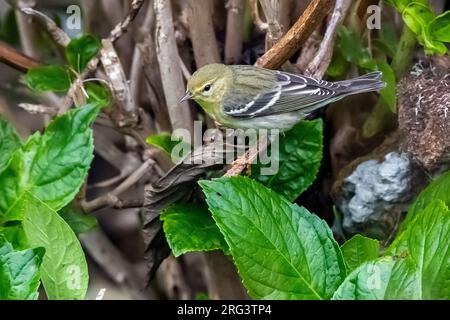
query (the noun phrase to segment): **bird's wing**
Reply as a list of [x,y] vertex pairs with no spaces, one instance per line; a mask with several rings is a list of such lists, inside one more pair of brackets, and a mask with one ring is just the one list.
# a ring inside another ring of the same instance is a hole
[[224,113],[229,116],[240,118],[250,118],[277,114],[295,111],[304,110],[306,114],[312,111],[317,104],[320,104],[328,100],[332,101],[338,96],[344,92],[345,87],[335,83],[315,79],[300,75],[296,75],[279,71],[275,71],[276,82],[272,88],[264,91],[252,97],[241,97],[238,99],[225,99],[224,104]]

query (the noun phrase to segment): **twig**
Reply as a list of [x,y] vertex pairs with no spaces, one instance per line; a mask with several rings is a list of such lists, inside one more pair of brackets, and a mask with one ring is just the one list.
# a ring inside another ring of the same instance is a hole
[[104,16],[107,21],[105,21],[108,27],[112,28],[118,24],[121,20],[124,14],[124,6],[123,6],[125,1],[119,0],[96,0],[99,2],[100,8],[104,13]]
[[[62,103],[60,110],[60,114],[66,112],[71,106],[74,100],[74,96],[79,89],[79,85],[89,74],[97,69],[99,62],[99,54],[97,56],[91,59],[88,64],[87,67],[78,77],[73,83]],[[132,21],[134,20],[143,4],[144,0],[133,0],[130,11],[127,15],[110,33],[108,39],[113,43],[119,39],[127,30]]]
[[19,51],[0,41],[0,61],[22,72],[26,72],[30,69],[40,66],[40,62],[31,57],[26,55]]
[[320,45],[322,39],[322,35],[320,31],[320,25],[312,34],[305,43],[302,47],[301,52],[295,64],[297,68],[300,73],[304,73],[309,64],[314,58],[317,52]]
[[19,9],[25,14],[36,18],[36,20],[44,25],[46,29],[52,37],[55,42],[61,46],[64,47],[68,45],[71,39],[63,30],[58,27],[54,21],[44,14],[32,8],[28,7]]
[[192,289],[189,286],[184,277],[182,267],[179,260],[176,259],[173,255],[169,255],[162,263],[160,268],[158,269],[157,278],[159,286],[164,292],[168,299],[174,300],[178,299],[181,300],[192,299],[193,297]]
[[235,160],[229,169],[224,176],[228,177],[237,176],[245,169],[247,165],[253,163],[257,158],[260,152],[261,152],[267,148],[269,141],[265,136],[260,138],[256,146],[250,147],[248,151],[241,157]]
[[186,65],[180,56],[179,57],[179,62],[180,66],[183,76],[184,77],[186,81],[191,77],[191,74]]
[[322,78],[326,71],[332,58],[334,43],[337,31],[338,26],[342,23],[346,16],[352,3],[352,0],[336,0],[336,3],[324,37],[320,45],[319,49],[314,58],[310,63],[307,68],[305,73],[313,77],[318,78]]
[[183,78],[179,62],[179,56],[174,31],[171,4],[169,1],[161,0],[154,0],[154,6],[156,21],[156,50],[167,107],[172,126],[172,128],[183,128],[192,132],[193,128],[193,123],[187,101],[179,104],[179,99],[184,95],[184,85]]
[[289,28],[289,19],[290,1],[268,0],[260,0],[260,3],[265,15],[268,26],[266,37],[266,51],[270,49],[282,36]]
[[116,101],[116,102],[120,109],[120,118],[118,121],[118,125],[122,127],[136,124],[138,120],[137,107],[130,91],[130,87],[121,64],[118,56],[111,41],[105,38],[102,42],[102,48],[100,54],[100,58],[107,76],[111,84]]
[[208,0],[188,0],[186,5],[190,38],[191,38],[197,69],[207,64],[216,63],[220,62],[220,56],[214,31],[212,17],[212,1]]
[[102,157],[106,161],[110,162],[111,165],[125,175],[125,177],[132,173],[138,168],[139,168],[142,162],[134,153],[130,152],[124,152],[116,146],[110,138],[107,132],[101,128],[95,128],[98,129],[94,131],[94,139],[95,149],[96,153]]
[[235,64],[240,62],[242,54],[243,40],[244,13],[246,2],[245,0],[229,0],[226,7],[228,11],[227,16],[227,26],[226,30],[225,51],[225,64]]
[[131,4],[131,8],[129,12],[123,21],[122,21],[110,32],[109,41],[114,42],[119,38],[125,33],[127,32],[128,28],[131,23],[136,17],[140,10],[144,2],[144,0],[133,0]]
[[258,59],[256,65],[270,69],[277,69],[283,65],[295,52],[299,50],[301,46],[308,38],[331,9],[334,3],[334,0],[313,0],[302,15],[290,30],[268,51],[264,55]]
[[144,280],[139,276],[138,271],[123,255],[119,250],[109,239],[99,227],[94,231],[82,234],[79,237],[83,246],[92,258],[106,273],[111,279],[128,293],[134,299],[146,299],[155,298],[156,294],[150,291],[144,291],[140,288],[144,288]]
[[211,299],[223,300],[232,299],[236,299],[245,300],[249,298],[238,274],[235,266],[229,257],[218,251],[213,251],[211,252],[205,252],[203,255],[205,263],[206,263],[205,274],[207,280],[208,290],[208,294]]
[[[23,51],[26,55],[30,56],[36,59],[40,58],[35,42],[36,36],[36,31],[32,24],[32,19],[24,14],[18,10],[16,10],[16,17],[17,25],[19,30],[21,46]],[[19,9],[27,7],[33,7],[37,4],[35,0],[19,0],[15,1],[10,1],[12,6]]]
[[51,107],[50,107],[40,104],[39,104],[19,103],[18,106],[31,114],[42,114],[54,116],[57,114],[57,110]]
[[111,205],[114,206],[119,202],[118,196],[132,187],[142,178],[155,163],[152,159],[148,159],[134,172],[131,175],[112,191],[98,198],[91,201],[82,203],[82,207],[86,213],[90,213]]
[[125,209],[142,208],[144,204],[144,199],[137,199],[131,200],[129,199],[125,200],[117,198],[117,200],[111,207],[111,208],[116,209]]
[[258,29],[260,31],[266,31],[268,28],[268,23],[264,22],[261,18],[259,12],[258,0],[250,0],[250,3],[252,15],[255,25]]

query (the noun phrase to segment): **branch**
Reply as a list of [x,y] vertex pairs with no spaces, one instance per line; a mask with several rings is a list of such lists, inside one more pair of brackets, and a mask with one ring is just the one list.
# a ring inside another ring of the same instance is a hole
[[152,159],[148,159],[134,172],[116,188],[110,192],[94,200],[87,202],[82,203],[82,207],[86,213],[90,213],[98,210],[102,208],[107,207],[110,205],[115,206],[119,201],[118,196],[132,187],[147,173],[148,173],[148,169],[152,167],[155,163]]
[[225,43],[225,64],[235,64],[240,62],[242,54],[243,40],[244,12],[245,10],[246,0],[229,0],[226,6],[228,11],[227,16],[226,38]]
[[322,35],[320,31],[320,27],[315,30],[302,47],[300,54],[295,64],[297,68],[300,73],[304,73],[306,70],[309,64],[314,58],[319,48],[322,39]]
[[174,31],[172,15],[172,10],[170,1],[160,0],[155,0],[154,5],[156,20],[156,49],[164,92],[168,111],[171,122],[173,128],[184,128],[192,132],[192,125],[193,123],[187,101],[179,104],[179,99],[184,95],[184,85],[183,78],[179,62],[179,56]]
[[[15,14],[20,36],[21,47],[26,55],[30,56],[36,59],[40,59],[38,52],[35,41],[36,37],[37,39],[36,31],[32,24],[32,19],[23,14],[18,10],[16,10]],[[37,4],[35,0],[18,0],[16,1],[10,1],[10,4],[16,9],[21,9],[27,7],[33,7]]]
[[131,4],[131,8],[129,12],[123,21],[118,24],[110,33],[109,40],[112,42],[114,42],[120,38],[123,34],[127,32],[128,28],[131,23],[136,17],[140,10],[144,2],[144,0],[133,0]]
[[278,69],[301,47],[329,12],[334,4],[334,0],[313,0],[302,15],[294,25],[273,47],[257,60],[256,65],[260,67],[271,69]]
[[38,67],[40,65],[39,61],[38,61],[31,57],[26,55],[19,51],[0,41],[0,61],[20,71],[25,72],[32,68]]
[[137,107],[130,90],[129,82],[126,77],[118,56],[111,41],[105,38],[102,42],[102,48],[100,54],[100,58],[109,81],[110,81],[117,105],[119,106],[120,113],[120,117],[118,120],[118,125],[122,127],[136,124],[138,120]]
[[288,30],[289,26],[290,1],[268,0],[260,0],[260,3],[265,15],[268,27],[266,38],[266,50],[269,50],[282,36]]
[[256,28],[261,31],[266,31],[268,28],[268,24],[261,19],[259,12],[258,0],[249,0],[252,15]]
[[33,17],[44,26],[49,33],[52,37],[55,42],[61,46],[64,47],[68,45],[71,39],[63,30],[58,27],[54,21],[44,14],[32,8],[26,7],[28,8],[20,8],[21,12],[25,14]]
[[215,35],[212,18],[212,1],[208,0],[188,0],[186,8],[187,10],[188,23],[190,36],[192,43],[197,69],[208,64],[220,62],[220,56]]
[[347,14],[352,3],[352,0],[336,0],[336,3],[324,37],[321,43],[318,51],[313,60],[311,61],[306,70],[306,74],[315,78],[322,78],[326,71],[331,61],[333,53],[334,43],[336,36],[338,26],[343,22]]
[[[65,112],[70,108],[73,103],[76,93],[79,89],[80,84],[89,74],[97,69],[99,62],[99,54],[97,56],[91,59],[88,64],[87,67],[78,77],[73,83],[66,96],[63,101],[62,105],[60,109],[60,114]],[[108,39],[113,43],[119,39],[128,29],[128,28],[131,23],[136,17],[139,11],[143,4],[143,0],[133,0],[130,11],[124,19],[124,20],[117,25],[110,33]]]
[[97,228],[96,230],[82,234],[79,237],[82,244],[90,256],[106,273],[111,279],[123,289],[130,294],[133,299],[153,299],[156,297],[156,293],[149,291],[146,292],[141,289],[144,287],[144,281],[136,269],[123,255],[120,251],[108,238],[101,229]]
[[19,103],[18,106],[31,114],[41,114],[54,116],[57,115],[57,109],[40,104],[39,104]]

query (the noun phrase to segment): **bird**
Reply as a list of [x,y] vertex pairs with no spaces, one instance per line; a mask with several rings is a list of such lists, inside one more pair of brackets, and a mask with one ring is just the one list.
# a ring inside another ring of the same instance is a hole
[[382,72],[376,71],[348,80],[333,82],[317,79],[303,75],[295,74],[248,65],[237,65],[209,64],[200,68],[188,79],[186,92],[179,103],[191,99],[198,103],[203,109],[215,122],[224,127],[238,129],[278,129],[282,131],[288,130],[315,110],[354,94],[376,91],[386,88],[386,83],[382,79]]

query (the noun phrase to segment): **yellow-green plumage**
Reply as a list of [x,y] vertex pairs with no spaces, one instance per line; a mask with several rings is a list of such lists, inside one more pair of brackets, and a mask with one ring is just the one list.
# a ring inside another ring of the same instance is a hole
[[188,82],[186,95],[183,99],[192,98],[216,121],[222,125],[234,128],[242,128],[289,129],[308,114],[320,107],[353,94],[378,90],[384,87],[385,83],[380,80],[381,72],[371,73],[355,79],[332,83],[303,76],[249,66],[240,65],[236,66],[226,66],[222,64],[212,64],[203,67],[194,73]]

